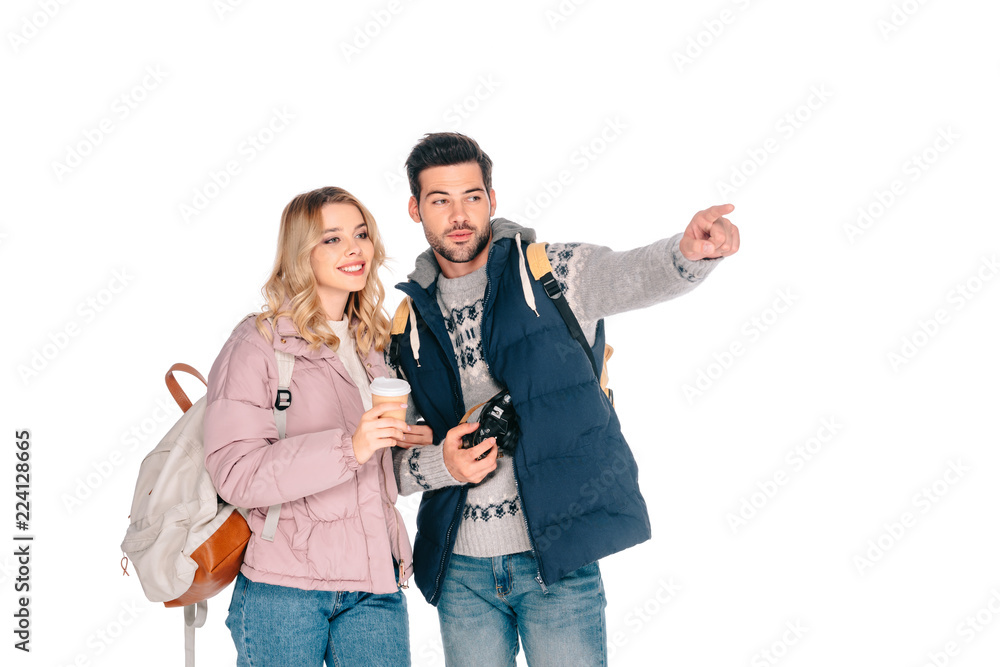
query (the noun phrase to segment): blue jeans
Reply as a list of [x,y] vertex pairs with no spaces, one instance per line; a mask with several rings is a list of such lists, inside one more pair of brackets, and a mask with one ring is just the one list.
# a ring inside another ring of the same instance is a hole
[[545,592],[535,578],[538,573],[536,561],[530,552],[487,558],[453,555],[444,581],[438,607],[446,665],[458,667],[514,667],[519,635],[530,667],[594,667],[607,665],[607,651],[605,613],[606,601],[598,563],[587,565],[548,585]]
[[238,654],[238,667],[319,667],[324,664],[339,667],[410,667],[408,618],[404,593],[400,590],[391,594],[376,594],[357,592],[313,591],[250,581],[241,572],[237,578],[226,624],[231,631]]

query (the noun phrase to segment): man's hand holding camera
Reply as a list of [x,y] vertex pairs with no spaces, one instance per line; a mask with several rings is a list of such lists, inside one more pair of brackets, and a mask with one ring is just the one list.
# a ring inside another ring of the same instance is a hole
[[496,438],[488,438],[479,444],[463,450],[463,436],[475,432],[479,427],[479,423],[464,423],[449,430],[443,443],[443,457],[446,468],[453,478],[462,483],[478,483],[497,467],[496,459],[497,455]]

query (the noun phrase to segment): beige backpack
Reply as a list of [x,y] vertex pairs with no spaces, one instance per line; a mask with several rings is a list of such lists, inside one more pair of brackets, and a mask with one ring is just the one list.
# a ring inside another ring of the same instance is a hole
[[[186,666],[194,666],[194,630],[204,624],[207,614],[207,599],[217,594],[234,580],[242,564],[244,552],[251,535],[243,510],[225,502],[219,497],[206,468],[203,441],[203,424],[206,401],[204,397],[192,404],[174,376],[174,371],[182,371],[194,376],[207,386],[205,379],[197,370],[185,364],[173,364],[166,374],[166,385],[184,414],[142,462],[131,507],[130,521],[121,548],[133,565],[146,596],[152,602],[163,602],[166,607],[184,607]],[[275,350],[279,373],[279,389],[274,411],[279,438],[285,438],[285,409],[292,403],[289,388],[294,358],[291,354]],[[273,541],[281,505],[269,507],[261,539]]]

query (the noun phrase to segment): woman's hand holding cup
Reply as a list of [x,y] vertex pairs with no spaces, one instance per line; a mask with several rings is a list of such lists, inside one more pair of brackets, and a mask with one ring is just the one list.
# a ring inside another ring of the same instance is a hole
[[[424,445],[433,443],[432,429],[426,425],[409,425],[405,423],[407,402],[409,398],[410,387],[407,381],[401,379],[380,377],[373,380],[370,386],[373,408],[364,415],[355,436],[355,454],[358,461],[363,464],[380,448],[394,446],[406,448],[416,445]],[[365,430],[360,441],[358,437],[366,418],[370,416],[376,421]]]
[[401,442],[407,442],[407,435],[413,428],[400,418],[391,415],[398,415],[401,410],[405,415],[406,403],[394,403],[384,402],[374,406],[363,414],[355,432],[352,437],[354,453],[359,464],[363,464],[369,460],[378,449],[393,446]]

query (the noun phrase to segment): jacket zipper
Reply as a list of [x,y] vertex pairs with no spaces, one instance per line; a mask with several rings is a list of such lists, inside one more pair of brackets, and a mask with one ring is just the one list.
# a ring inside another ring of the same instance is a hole
[[511,457],[511,462],[516,491],[521,504],[521,512],[525,527],[531,546],[532,555],[536,558],[537,570],[535,579],[542,588],[543,594],[547,594],[547,587],[542,577],[540,559],[537,552],[532,534],[528,523],[526,510],[523,498],[520,493],[518,476],[514,457]]
[[[451,544],[451,535],[465,503],[467,494],[467,487],[463,486],[455,513],[449,526],[445,539],[446,547],[442,555],[435,584],[433,600],[437,600],[440,592],[440,582],[444,573],[445,563],[449,549],[453,549],[453,546],[446,546]],[[543,593],[547,593],[547,587],[541,575],[540,561],[531,532],[524,509],[524,502],[520,492],[519,482],[515,463],[512,458],[511,462],[517,495],[521,502],[522,510],[522,517],[531,547],[532,554],[536,561],[538,567],[535,579],[542,588]],[[490,297],[492,287],[489,270],[489,262],[493,252],[493,245],[491,244],[487,257],[486,267],[486,290],[484,296],[484,308]],[[464,407],[456,388],[454,377],[452,386],[454,399]],[[484,354],[484,362],[491,377],[493,376],[489,363]]]
[[[515,458],[511,455],[510,459],[517,496],[521,504],[521,515],[528,536],[532,554],[536,561],[537,570],[535,579],[542,588],[543,594],[547,594],[547,587],[542,577],[540,560],[527,518],[527,514],[523,497],[520,493],[520,487]],[[493,251],[493,245],[491,244],[488,254],[486,266],[486,289],[484,297],[484,314],[486,304],[489,300],[492,286],[490,278],[489,261]],[[491,370],[484,349],[484,362],[491,377],[496,379]],[[512,239],[512,243],[517,243],[517,239]],[[514,253],[518,251],[517,247],[513,249]],[[483,319],[485,323],[485,313]]]
[[439,566],[438,573],[435,583],[434,593],[431,600],[435,601],[439,599],[440,591],[440,584],[445,568],[445,561],[448,555],[449,551],[454,549],[451,543],[451,535],[457,521],[460,517],[466,500],[467,493],[467,489],[463,486],[460,493],[460,498],[456,508],[456,511],[449,526],[446,536],[445,542],[447,546],[443,552]]
[[[384,500],[385,504],[393,515],[395,526],[396,524],[396,545],[399,558],[398,565],[399,571],[397,579],[398,588],[405,589],[409,588],[407,584],[403,583],[403,579],[405,568],[405,561],[402,557],[403,551],[401,547],[402,541],[401,542],[400,524],[402,517],[396,510],[395,506],[387,500]],[[384,461],[380,460],[378,471],[379,482],[382,488],[386,488],[387,482],[382,465]],[[370,383],[373,379],[371,365],[366,363],[365,368]],[[383,449],[383,459],[386,454]]]
[[[448,556],[451,543],[451,536],[457,522],[461,516],[462,510],[464,506],[467,492],[466,488],[463,486],[460,493],[460,498],[446,534],[445,541],[446,548],[443,551],[437,574],[435,581],[434,590],[431,600],[435,601],[439,598],[440,592],[440,584],[445,568],[445,563]],[[455,405],[464,405],[458,389],[458,380],[452,373],[451,382],[453,401]],[[432,339],[440,345],[436,336],[432,335]],[[404,293],[408,292],[403,288]]]
[[386,505],[393,514],[396,527],[396,542],[397,552],[400,557],[398,563],[399,572],[397,582],[400,589],[408,589],[408,585],[403,582],[405,567],[405,561],[402,557],[400,523],[403,517],[398,513],[393,505],[385,500]]

